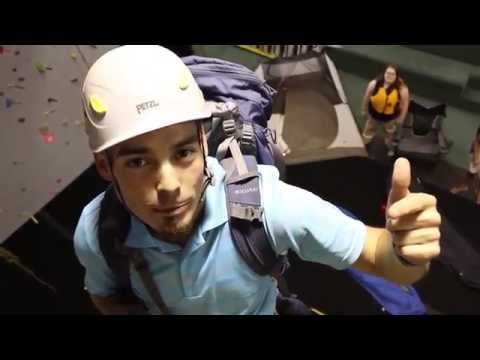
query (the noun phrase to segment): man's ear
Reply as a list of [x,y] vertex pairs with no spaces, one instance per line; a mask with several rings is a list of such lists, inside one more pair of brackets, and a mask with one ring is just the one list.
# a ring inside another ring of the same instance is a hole
[[112,182],[113,180],[113,176],[111,170],[111,168],[109,162],[105,153],[102,153],[98,154],[94,154],[95,164],[97,171],[102,178],[106,181],[108,182]]

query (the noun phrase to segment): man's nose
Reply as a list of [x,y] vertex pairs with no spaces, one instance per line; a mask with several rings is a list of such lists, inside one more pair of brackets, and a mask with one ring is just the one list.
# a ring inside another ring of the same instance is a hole
[[178,191],[180,187],[180,183],[177,172],[176,172],[174,167],[171,164],[167,163],[161,166],[157,172],[156,187],[159,197],[161,193],[166,193],[170,194]]

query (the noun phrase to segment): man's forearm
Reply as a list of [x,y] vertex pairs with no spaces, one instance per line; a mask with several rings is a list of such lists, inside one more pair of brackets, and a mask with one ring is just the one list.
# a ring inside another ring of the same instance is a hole
[[408,285],[416,282],[422,278],[428,271],[429,265],[413,266],[404,265],[397,256],[393,247],[392,238],[390,232],[385,229],[379,229],[379,235],[376,248],[375,257],[375,263],[376,273],[388,280],[403,285]]

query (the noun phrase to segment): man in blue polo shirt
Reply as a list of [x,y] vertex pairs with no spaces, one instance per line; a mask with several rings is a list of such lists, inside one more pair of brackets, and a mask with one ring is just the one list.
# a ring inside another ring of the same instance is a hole
[[[203,96],[190,71],[175,54],[159,46],[124,46],[106,53],[90,69],[83,86],[82,96],[86,117],[86,127],[98,172],[103,178],[113,183],[116,196],[113,204],[104,204],[108,200],[103,193],[86,206],[80,218],[75,234],[75,251],[85,270],[85,286],[97,308],[104,314],[127,314],[144,310],[154,314],[161,313],[135,270],[129,274],[136,302],[126,301],[119,293],[119,277],[108,265],[102,253],[98,238],[98,228],[105,225],[123,227],[128,219],[125,245],[142,251],[170,314],[274,314],[277,295],[276,281],[268,276],[260,276],[247,266],[236,249],[230,233],[224,184],[225,172],[216,159],[208,157],[202,120],[211,118]],[[346,216],[334,206],[311,193],[280,181],[278,171],[271,166],[259,166],[264,221],[272,246],[279,255],[293,250],[303,259],[328,265],[336,269],[355,268],[372,273],[402,284],[418,281],[428,270],[430,260],[439,255],[440,221],[435,198],[426,194],[409,193],[410,171],[408,161],[400,158],[395,166],[387,213],[387,229],[373,229]],[[116,208],[117,217],[105,219],[101,209],[107,206]]]

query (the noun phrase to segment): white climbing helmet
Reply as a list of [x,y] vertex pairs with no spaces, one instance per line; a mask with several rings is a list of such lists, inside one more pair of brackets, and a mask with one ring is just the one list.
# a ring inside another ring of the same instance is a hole
[[91,150],[97,153],[128,139],[154,130],[183,122],[208,118],[211,114],[200,89],[189,69],[177,55],[165,48],[155,45],[126,45],[111,50],[98,59],[91,67],[85,79],[82,90],[82,99],[86,115],[85,124]]

